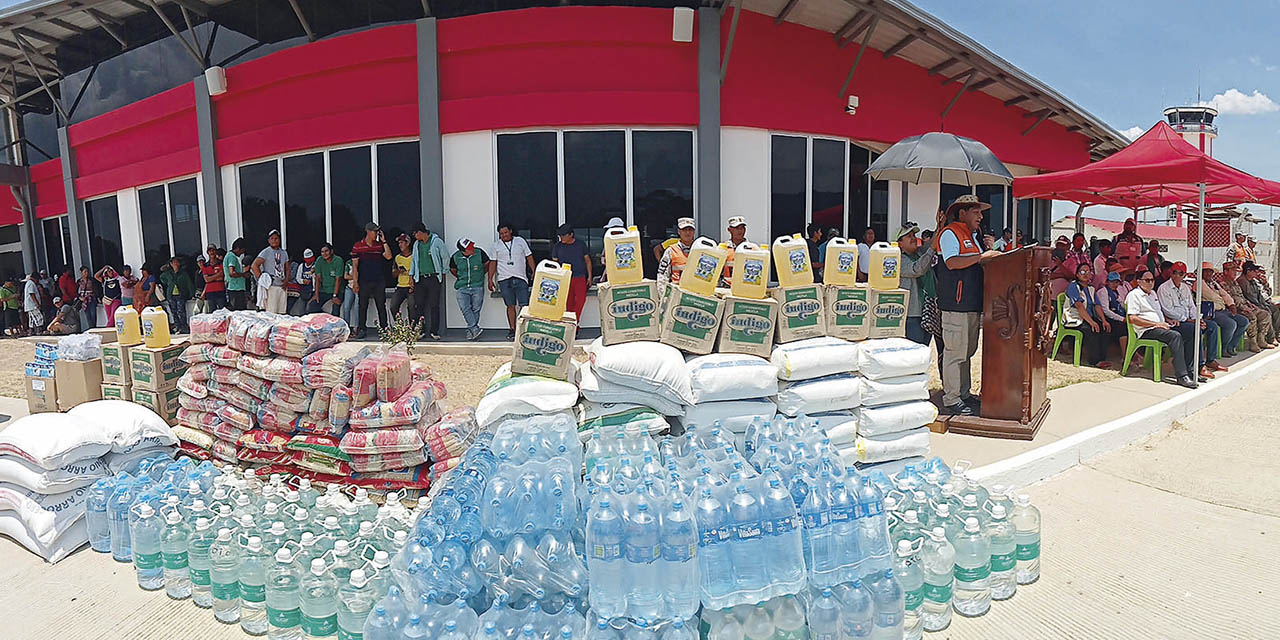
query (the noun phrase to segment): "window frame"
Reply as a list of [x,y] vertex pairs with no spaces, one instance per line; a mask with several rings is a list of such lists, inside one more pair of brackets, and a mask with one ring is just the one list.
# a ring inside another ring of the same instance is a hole
[[[850,231],[849,221],[850,206],[849,172],[850,166],[849,159],[850,145],[865,149],[849,139],[836,136],[768,129],[769,140],[768,167],[766,174],[768,183],[767,188],[769,195],[766,219],[769,225],[768,236],[771,240],[777,236],[772,228],[773,167],[772,148],[774,136],[797,137],[805,140],[805,217],[803,228],[807,230],[807,226],[813,221],[813,151],[815,139],[842,143],[843,177],[842,183],[843,199],[842,226],[846,236]],[[865,224],[870,226],[870,182],[868,182],[868,201],[867,205],[868,217]],[[870,176],[865,177],[870,181]]]
[[[206,226],[206,210],[204,200],[204,194],[203,181],[200,172],[135,186],[130,188],[134,202],[140,202],[140,191],[156,187],[163,187],[165,206],[165,219],[169,245],[171,254],[175,248],[173,229],[173,213],[169,187],[173,184],[194,179],[196,186],[198,217],[201,238],[200,245],[202,253],[208,244],[208,238]],[[142,239],[141,214],[139,209],[138,227],[139,239]],[[237,196],[239,189],[239,179],[237,170]]]

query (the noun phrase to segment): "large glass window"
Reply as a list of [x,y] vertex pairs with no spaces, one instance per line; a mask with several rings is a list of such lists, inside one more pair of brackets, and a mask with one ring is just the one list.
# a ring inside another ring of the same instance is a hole
[[109,264],[118,268],[123,262],[118,206],[116,195],[91,201],[84,203],[88,225],[91,266],[91,271]]
[[[393,241],[400,233],[410,233],[415,225],[423,221],[420,166],[420,149],[417,141],[377,145],[376,149],[377,155],[377,187],[379,224]],[[443,233],[443,229],[432,229],[432,233]],[[452,247],[445,247],[451,251]]]
[[67,264],[62,237],[62,222],[65,216],[42,219],[44,241],[47,261],[46,265],[50,274],[55,276],[65,270]]
[[[633,210],[634,222],[641,235],[642,246],[650,247],[676,235],[675,221],[681,217],[694,217],[693,196],[693,133],[688,131],[636,131],[632,133]],[[656,278],[658,260],[647,254],[644,260],[646,278]]]
[[845,235],[844,215],[845,171],[846,145],[844,141],[814,138],[812,150],[812,181],[811,192],[812,222],[819,224],[824,230],[834,228],[840,230],[840,235]]
[[599,257],[603,251],[603,225],[612,217],[626,218],[626,164],[625,131],[569,131],[564,133],[565,222],[573,227],[576,240],[584,243],[593,261],[593,274],[600,274],[602,269]]
[[293,262],[301,261],[304,250],[310,248],[318,255],[320,245],[326,241],[326,222],[324,157],[321,152],[285,158],[283,164],[285,195],[285,210],[287,241],[286,248]]
[[138,202],[141,221],[144,252],[144,266],[152,273],[158,273],[160,266],[166,262],[172,254],[169,234],[165,187],[162,185],[138,190]]
[[865,174],[869,164],[870,154],[868,150],[850,143],[848,157],[848,183],[849,195],[848,200],[849,206],[847,236],[858,237],[869,221],[870,188],[871,182],[870,177]]
[[976,187],[976,195],[980,201],[990,204],[991,208],[985,212],[982,221],[982,226],[986,233],[990,233],[996,238],[1001,237],[1004,228],[1009,226],[1006,216],[1006,207],[1005,202],[1006,188],[1002,185],[982,185]]
[[[877,239],[883,239],[888,237],[889,197],[889,180],[870,180],[870,187],[871,191],[869,227],[875,230]],[[880,155],[876,153],[870,153],[869,164],[874,162]]]
[[771,202],[769,239],[797,233],[804,235],[806,222],[807,138],[794,136],[773,135],[771,149]]
[[169,211],[175,254],[190,257],[201,255],[205,250],[201,245],[200,207],[196,177],[168,184]]
[[559,218],[559,207],[557,173],[557,135],[554,131],[498,135],[497,144],[498,217],[500,224],[508,224],[531,245],[535,261],[548,258],[550,254],[550,244],[554,237]]
[[268,233],[280,227],[280,196],[276,160],[243,166],[239,168],[239,181],[241,200],[242,233],[247,245],[247,256],[254,257],[265,247]]
[[364,235],[364,226],[373,220],[373,196],[371,152],[369,147],[359,147],[330,151],[330,171],[329,171],[333,245],[340,255],[349,256],[352,245]]

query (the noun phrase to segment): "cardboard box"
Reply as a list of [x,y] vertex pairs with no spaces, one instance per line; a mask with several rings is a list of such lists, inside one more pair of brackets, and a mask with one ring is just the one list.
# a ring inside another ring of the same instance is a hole
[[724,300],[716,296],[705,296],[674,288],[669,293],[663,314],[660,341],[686,352],[699,355],[711,353],[718,337],[724,310]]
[[55,375],[55,361],[42,362],[42,361],[25,362],[24,375],[31,377],[53,378]]
[[132,388],[132,401],[136,403],[150,408],[168,423],[172,424],[176,419],[176,413],[179,407],[179,398],[181,394],[179,390],[175,388],[160,392],[142,389]]
[[827,335],[853,341],[867,339],[871,322],[870,309],[870,298],[871,292],[868,286],[864,284],[850,285],[826,285],[825,299],[825,308],[827,328]]
[[636,283],[615,286],[605,281],[598,285],[597,295],[600,311],[603,345],[610,345],[636,341],[657,341],[661,333],[661,315],[659,311],[659,296],[656,280],[643,280]]
[[905,337],[905,329],[909,291],[902,289],[885,291],[872,291],[871,302],[871,321],[867,338]]
[[812,284],[792,287],[780,287],[772,290],[773,297],[779,302],[779,316],[776,333],[778,344],[827,335],[824,309],[825,303],[822,284]]
[[120,385],[131,385],[131,372],[130,351],[136,347],[115,343],[102,344],[103,377],[105,381]]
[[35,345],[35,353],[34,362],[41,364],[51,364],[58,359],[57,345],[56,342],[37,342]]
[[87,361],[58,360],[56,364],[56,377],[58,381],[58,405],[60,410],[65,411],[85,402],[101,399],[101,385],[103,381],[101,358]]
[[724,312],[716,351],[727,353],[743,353],[769,358],[772,352],[774,338],[778,315],[778,302],[772,298],[758,299],[749,299],[730,295],[724,298]]
[[566,381],[572,365],[572,348],[576,338],[577,318],[572,312],[566,312],[560,321],[551,321],[533,317],[525,306],[517,319],[515,342],[513,346],[512,373],[542,376]]
[[113,327],[100,327],[87,330],[87,333],[98,335],[103,345],[117,342],[118,336],[116,329]]
[[101,386],[101,395],[102,399],[115,399],[128,401],[132,401],[132,394],[130,385],[123,385],[104,382]]
[[131,371],[131,385],[137,390],[166,391],[174,387],[186,368],[185,364],[178,358],[187,345],[183,343],[176,343],[162,349],[153,349],[142,346],[133,347],[129,352]]
[[30,413],[49,412],[57,412],[57,384],[55,379],[50,377],[26,376],[24,385]]

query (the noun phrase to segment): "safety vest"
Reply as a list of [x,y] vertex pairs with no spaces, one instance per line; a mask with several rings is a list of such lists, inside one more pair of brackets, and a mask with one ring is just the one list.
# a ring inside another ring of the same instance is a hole
[[667,252],[671,267],[671,284],[680,284],[681,276],[687,261],[688,255],[678,243],[668,247]]
[[[953,269],[947,266],[945,260],[940,260],[936,268],[936,291],[939,308],[944,311],[963,312],[981,312],[983,305],[983,271],[981,265],[976,263],[963,269]],[[973,233],[964,222],[957,221],[947,225],[938,237],[949,229],[960,242],[959,256],[975,255],[983,253]]]

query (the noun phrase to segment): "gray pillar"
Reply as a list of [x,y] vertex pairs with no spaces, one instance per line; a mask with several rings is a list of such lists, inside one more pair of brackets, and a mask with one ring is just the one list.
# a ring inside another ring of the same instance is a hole
[[422,220],[429,230],[443,235],[444,226],[443,175],[442,146],[439,119],[439,78],[436,18],[425,18],[417,21],[418,96],[420,132],[420,168],[421,174]]
[[720,123],[720,15],[717,9],[706,7],[698,9],[698,68],[699,114],[697,144],[698,227],[700,234],[715,238],[719,238],[721,223],[720,203],[721,178],[720,161],[721,142]]
[[69,266],[76,268],[87,266],[92,271],[100,265],[93,265],[90,261],[89,234],[84,203],[76,197],[74,182],[77,173],[73,150],[69,142],[67,126],[57,129],[66,201],[68,211],[67,222],[70,226],[71,255],[68,260]]
[[34,217],[34,204],[27,199],[25,193],[35,193],[28,178],[27,184],[21,187],[17,186],[10,186],[19,205],[22,215],[22,221],[19,230],[24,268],[24,273],[28,274],[37,269],[39,264],[47,264],[47,256],[43,256],[43,242],[38,242],[36,238],[42,238],[42,224]]
[[229,244],[226,234],[225,215],[222,187],[216,155],[216,143],[217,137],[213,106],[205,77],[202,73],[193,80],[195,98],[201,173],[200,178],[203,193],[202,202],[205,219],[205,233],[209,243],[226,248]]

